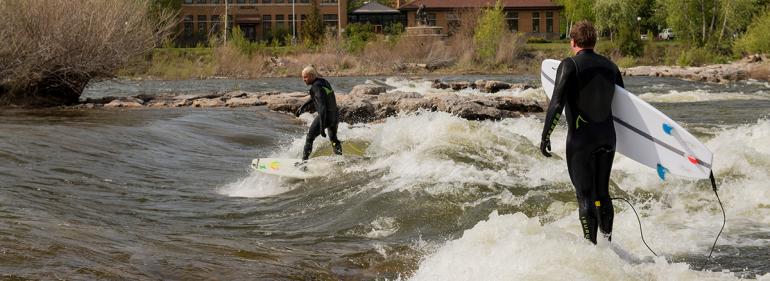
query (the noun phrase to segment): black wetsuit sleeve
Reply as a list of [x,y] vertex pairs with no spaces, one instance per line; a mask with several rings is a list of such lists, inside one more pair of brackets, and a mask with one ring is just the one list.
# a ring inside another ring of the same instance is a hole
[[569,79],[574,76],[575,67],[572,63],[565,60],[558,66],[556,77],[554,91],[551,100],[549,104],[541,139],[545,140],[549,139],[551,134],[555,128],[561,116],[561,114],[566,104]]
[[327,112],[326,103],[323,90],[317,84],[313,84],[310,91],[311,91],[312,98],[316,100],[316,110],[319,116],[321,128],[323,130],[326,124],[325,124]]
[[621,72],[618,70],[616,73],[616,84],[622,88],[625,88],[624,83]]
[[304,112],[307,112],[313,105],[313,99],[311,96],[300,108],[298,113],[300,114]]

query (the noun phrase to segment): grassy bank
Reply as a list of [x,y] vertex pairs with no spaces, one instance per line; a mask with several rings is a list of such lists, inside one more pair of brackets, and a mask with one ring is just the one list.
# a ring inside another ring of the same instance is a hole
[[[542,60],[548,58],[560,59],[570,55],[569,43],[565,41],[544,43],[522,43],[520,38],[514,38],[507,51],[510,57],[497,64],[484,63],[470,58],[474,55],[455,43],[439,40],[390,38],[383,37],[367,43],[361,50],[354,51],[346,50],[344,42],[331,38],[327,44],[313,48],[302,46],[268,46],[255,43],[248,47],[230,45],[208,48],[158,48],[139,62],[119,72],[119,76],[130,78],[161,79],[201,79],[214,77],[247,78],[298,76],[304,65],[315,64],[327,76],[337,76],[435,74],[528,74],[537,71]],[[697,49],[691,49],[678,41],[646,41],[642,57],[627,57],[620,55],[614,43],[602,39],[597,46],[597,52],[609,56],[622,68],[644,65],[678,65],[682,66],[724,63],[736,58],[725,57]]]

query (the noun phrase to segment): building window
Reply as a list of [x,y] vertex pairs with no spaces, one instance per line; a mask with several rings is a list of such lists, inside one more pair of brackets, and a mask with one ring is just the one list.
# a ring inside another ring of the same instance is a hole
[[220,31],[220,16],[218,15],[212,15],[211,18],[211,32],[214,33],[219,33]]
[[540,31],[540,16],[539,12],[533,12],[532,15],[532,28],[533,26],[532,32],[539,33]]
[[452,34],[458,30],[460,26],[460,18],[458,14],[454,13],[449,13],[448,15],[447,13],[448,33]]
[[[269,0],[263,0],[262,3],[265,4],[269,4],[273,1]],[[258,1],[255,0],[251,0],[255,3]]]
[[268,36],[271,34],[272,28],[272,16],[270,15],[264,15],[262,16],[263,32],[263,36]]
[[300,0],[299,3],[309,3],[309,0]]
[[185,15],[183,21],[183,27],[184,31],[183,31],[185,36],[191,36],[193,33],[193,16],[191,15]]
[[519,26],[518,22],[519,18],[519,13],[514,11],[510,11],[506,13],[506,20],[510,31],[515,32],[519,30]]
[[211,2],[210,0],[211,4],[219,4],[220,2],[220,0],[211,0]]
[[284,0],[274,0],[275,3],[284,3]]
[[321,0],[320,3],[336,3],[339,1],[335,0]]
[[206,34],[207,26],[208,25],[207,16],[205,15],[199,15],[197,19],[198,23],[198,33],[201,34]]
[[198,4],[207,4],[207,0],[195,0],[195,3]]
[[550,32],[549,33],[553,32],[553,12],[552,12],[548,11],[550,12],[546,12],[546,32]]
[[437,22],[436,20],[437,16],[436,13],[427,13],[428,23],[429,26],[436,26]]
[[336,28],[337,26],[337,18],[338,18],[336,14],[325,14],[322,16],[324,24],[328,28]]
[[236,3],[239,4],[245,4],[245,0],[237,0]]
[[284,15],[276,15],[275,17],[276,25],[276,29],[279,30],[283,30],[284,28],[285,23],[284,20]]
[[184,4],[193,4],[193,0],[184,0]]

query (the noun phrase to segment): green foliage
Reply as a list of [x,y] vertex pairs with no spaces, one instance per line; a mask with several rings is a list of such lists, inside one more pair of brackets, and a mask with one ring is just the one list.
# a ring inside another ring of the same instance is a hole
[[677,64],[680,66],[700,66],[705,64],[724,63],[728,62],[728,58],[723,56],[708,48],[704,47],[695,48],[687,49],[682,52],[677,60]]
[[593,8],[594,0],[558,0],[559,4],[563,5],[564,7],[566,19],[570,22],[576,22],[581,20],[585,20],[594,21],[595,17],[594,15]]
[[770,53],[770,8],[767,8],[748,28],[747,32],[737,40],[734,48],[735,52],[740,54],[755,53]]
[[540,37],[528,37],[526,43],[536,44],[549,43],[550,43],[550,41],[544,38]]
[[311,11],[302,27],[301,31],[303,38],[308,45],[316,46],[320,44],[324,37],[324,24],[322,20],[319,8],[319,0],[310,0],[311,4]]
[[484,63],[492,63],[496,56],[496,52],[506,28],[505,16],[503,10],[500,0],[498,1],[494,8],[485,9],[482,13],[476,30],[474,36],[474,40],[477,46],[477,56],[480,61]]
[[625,56],[629,56],[638,57],[642,55],[644,50],[644,44],[641,40],[636,28],[625,25],[621,25],[619,32],[618,41],[620,53]]
[[405,26],[400,22],[394,22],[389,25],[385,26],[384,31],[383,29],[384,34],[391,35],[399,35],[405,31]]
[[229,35],[230,39],[229,39],[228,43],[231,44],[244,55],[250,56],[259,50],[266,48],[266,43],[261,43],[251,42],[238,27],[234,27]]
[[600,17],[596,17],[594,23],[598,31],[608,31],[612,34],[622,29],[627,29],[636,31],[639,27],[636,19],[639,12],[639,2],[635,1],[619,0],[595,0],[593,10],[596,15],[603,15]]
[[374,31],[374,27],[368,23],[364,24],[358,23],[354,23],[348,25],[345,30],[344,34],[346,39],[345,46],[346,50],[352,53],[357,53],[364,49],[367,43],[368,42],[376,38]]

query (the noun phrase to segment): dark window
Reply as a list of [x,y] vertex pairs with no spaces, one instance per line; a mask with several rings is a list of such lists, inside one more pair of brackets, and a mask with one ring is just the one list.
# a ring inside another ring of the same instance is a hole
[[211,0],[210,2],[213,4],[219,4],[220,2],[220,0]]
[[284,15],[276,15],[275,17],[276,25],[276,29],[280,30],[284,29],[285,22],[284,21]]
[[275,3],[284,3],[284,0],[274,0]]
[[532,25],[533,27],[532,32],[539,33],[540,31],[540,16],[539,12],[533,12],[532,15]]
[[452,34],[458,30],[460,26],[460,18],[458,14],[454,13],[449,13],[448,15],[447,13],[447,18],[448,30],[449,34]]
[[193,4],[193,0],[184,0],[184,4]]
[[198,33],[201,34],[206,34],[207,26],[208,24],[206,15],[200,15],[197,17],[198,27]]
[[335,0],[321,0],[320,3],[336,3],[339,1]]
[[322,16],[325,26],[330,27],[336,27],[337,25],[337,15],[335,14],[325,14]]
[[[263,0],[262,3],[267,4],[271,3],[273,1],[269,0]],[[253,2],[254,3],[258,2],[256,0],[252,0]]]
[[309,3],[309,0],[299,0],[299,3]]
[[546,32],[553,32],[553,12],[546,12]]
[[518,12],[510,11],[506,13],[506,19],[508,26],[511,31],[515,32],[519,30],[518,24],[519,16]]
[[220,32],[220,16],[218,15],[212,15],[211,18],[211,29],[212,33],[216,33]]
[[245,0],[237,0],[236,3],[239,4],[244,4],[245,2]]
[[436,18],[436,13],[428,13],[427,15],[428,21],[428,25],[431,26],[436,26],[437,23]]
[[193,33],[194,26],[193,21],[193,16],[191,15],[185,15],[183,21],[183,25],[184,31],[183,31],[185,36],[191,36]]
[[262,18],[263,32],[263,36],[267,36],[271,33],[272,29],[272,16],[270,15],[263,15]]
[[195,0],[196,4],[206,4],[207,2],[207,0],[196,0],[196,2]]

